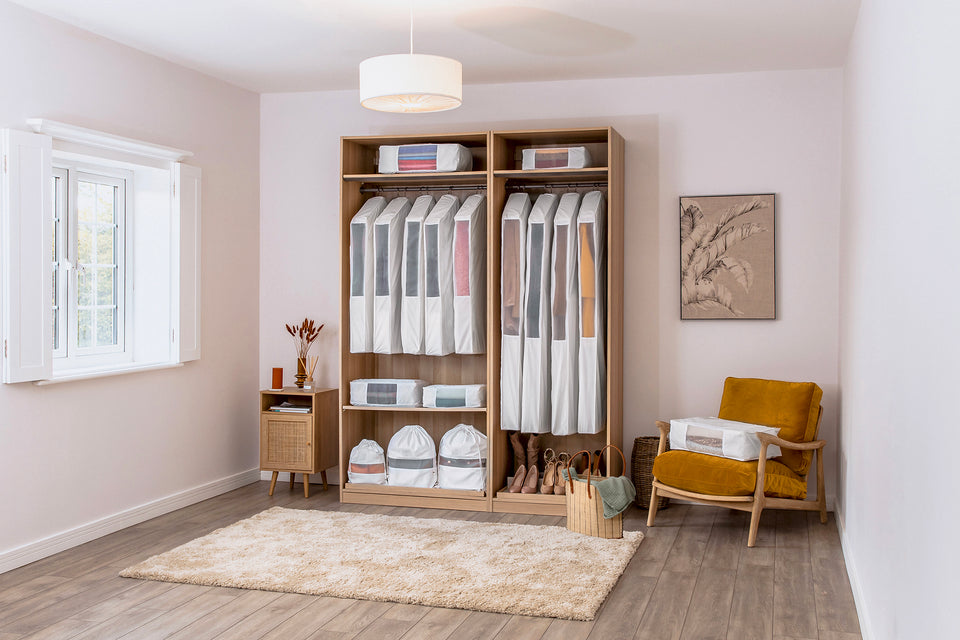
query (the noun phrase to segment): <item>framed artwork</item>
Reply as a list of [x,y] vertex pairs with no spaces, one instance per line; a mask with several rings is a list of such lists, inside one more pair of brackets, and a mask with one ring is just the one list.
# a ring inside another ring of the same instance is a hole
[[681,319],[776,319],[775,272],[775,194],[716,196],[680,196],[680,241]]

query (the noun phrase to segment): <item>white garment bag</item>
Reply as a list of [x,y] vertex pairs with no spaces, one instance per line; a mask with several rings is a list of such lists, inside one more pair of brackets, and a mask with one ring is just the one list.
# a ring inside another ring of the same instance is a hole
[[404,251],[402,267],[401,339],[404,354],[424,354],[424,283],[425,279],[423,223],[436,202],[432,195],[424,195],[417,198],[414,203],[404,225]]
[[454,218],[459,207],[459,200],[455,195],[447,194],[440,198],[427,217],[424,224],[425,252],[425,321],[424,331],[426,354],[436,356],[446,355],[454,352],[453,260]]
[[384,450],[376,441],[364,439],[352,449],[349,460],[348,477],[349,482],[359,484],[386,484],[386,468]]
[[391,439],[387,450],[388,484],[392,486],[421,487],[427,488],[435,487],[437,479],[437,450],[434,441],[421,425],[408,425],[401,428]]
[[556,194],[544,193],[537,198],[529,217],[526,249],[527,271],[524,309],[525,313],[523,346],[521,431],[525,433],[546,433],[551,431],[551,369],[550,365],[551,331],[550,286],[551,247],[554,217],[560,200]]
[[374,227],[374,251],[375,255],[374,268],[375,277],[374,298],[374,352],[386,354],[400,353],[402,351],[400,329],[401,293],[401,272],[403,249],[404,222],[411,208],[409,198],[398,197],[391,200],[377,218]]
[[521,395],[523,352],[523,324],[524,320],[523,305],[526,282],[526,256],[525,251],[528,219],[532,206],[530,196],[526,193],[513,193],[508,198],[502,214],[501,229],[501,390],[500,425],[502,430],[519,430],[521,415]]
[[484,491],[486,486],[487,448],[487,436],[470,425],[459,424],[444,434],[440,442],[438,460],[439,473],[438,486],[443,489],[450,489]]
[[468,197],[455,216],[453,255],[454,304],[455,352],[462,354],[477,354],[485,352],[486,282],[486,199],[484,195],[476,194]]
[[578,432],[591,434],[601,432],[605,426],[605,352],[604,347],[606,268],[605,198],[601,191],[592,191],[585,195],[578,214],[579,324],[580,328],[579,363]]
[[552,244],[551,291],[551,433],[560,436],[577,433],[578,377],[578,351],[579,339],[577,251],[576,233],[577,229],[577,216],[581,195],[575,192],[564,194],[561,198],[555,218]]
[[374,226],[376,219],[388,203],[386,198],[377,196],[366,201],[350,222],[350,287],[350,350],[354,353],[372,352],[373,348],[374,278]]

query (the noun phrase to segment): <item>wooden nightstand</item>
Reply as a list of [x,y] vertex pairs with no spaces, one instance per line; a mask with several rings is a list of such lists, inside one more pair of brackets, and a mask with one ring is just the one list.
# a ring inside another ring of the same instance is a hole
[[[323,490],[327,489],[326,469],[336,465],[338,457],[338,389],[321,389],[307,390],[290,387],[279,390],[261,390],[260,395],[261,402],[260,433],[260,470],[273,471],[268,495],[273,495],[279,472],[289,472],[292,491],[296,473],[303,473],[304,496],[309,498],[309,475],[319,472],[323,483]],[[286,410],[272,408],[290,405]]]

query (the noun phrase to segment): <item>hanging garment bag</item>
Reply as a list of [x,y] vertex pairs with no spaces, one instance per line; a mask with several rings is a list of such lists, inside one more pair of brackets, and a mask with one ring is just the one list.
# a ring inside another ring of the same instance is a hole
[[520,430],[523,351],[523,306],[526,272],[526,258],[525,251],[528,219],[532,206],[530,196],[525,193],[513,193],[508,198],[502,215],[501,262],[501,394],[501,430]]
[[386,198],[377,196],[366,201],[350,222],[350,267],[351,271],[350,316],[350,350],[354,353],[372,352],[373,347],[374,263],[374,226],[376,219],[387,205]]
[[400,320],[401,298],[401,275],[404,223],[411,208],[409,198],[398,197],[391,200],[377,218],[374,226],[375,274],[374,301],[374,352],[388,354],[401,352]]
[[391,438],[387,452],[388,474],[388,485],[393,486],[420,487],[428,488],[436,486],[437,476],[437,452],[435,443],[429,434],[420,425],[406,425]]
[[577,432],[578,374],[578,291],[576,221],[581,197],[579,193],[567,193],[562,196],[555,218],[552,248],[551,311],[551,432],[555,435],[569,435]]
[[351,450],[349,462],[348,477],[349,482],[360,484],[386,484],[386,466],[384,452],[381,446],[373,440],[364,439]]
[[605,232],[605,199],[601,191],[592,191],[585,195],[578,214],[579,322],[580,328],[579,363],[578,432],[591,434],[603,431],[605,418],[605,359],[604,342],[606,277]]
[[440,356],[454,353],[453,269],[452,262],[452,252],[454,229],[454,218],[459,207],[459,201],[456,196],[446,194],[440,198],[427,217],[424,224],[425,246],[425,351],[427,355]]
[[439,488],[446,489],[484,491],[486,487],[487,437],[471,425],[460,424],[447,431],[441,439],[438,458],[439,466]]
[[480,194],[468,196],[454,218],[455,225],[453,253],[454,281],[454,307],[455,351],[462,354],[477,354],[485,352],[486,262],[486,197]]
[[550,282],[550,254],[554,217],[560,201],[556,194],[546,193],[538,197],[529,216],[526,253],[528,267],[527,272],[525,296],[524,342],[523,347],[521,431],[527,433],[548,433],[551,429],[550,383],[551,379],[550,356],[551,339]]
[[434,196],[424,195],[416,199],[406,219],[404,227],[404,250],[402,270],[401,339],[404,354],[424,354],[424,283],[425,277],[423,224],[429,212],[435,204]]

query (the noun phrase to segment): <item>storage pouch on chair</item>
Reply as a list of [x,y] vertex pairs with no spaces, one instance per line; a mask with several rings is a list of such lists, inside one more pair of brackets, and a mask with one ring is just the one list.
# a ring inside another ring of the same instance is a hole
[[417,407],[421,406],[424,381],[413,379],[358,379],[350,381],[350,401],[353,406],[390,406]]
[[352,449],[349,460],[348,477],[349,482],[360,484],[386,484],[386,466],[384,450],[376,441],[364,439]]
[[453,267],[452,262],[453,254],[454,218],[459,207],[459,201],[456,196],[448,194],[442,196],[426,218],[424,225],[425,249],[425,323],[424,330],[426,354],[436,356],[446,355],[454,352]]
[[401,339],[404,354],[424,354],[424,294],[425,272],[423,223],[435,203],[433,196],[423,195],[416,199],[406,219],[404,227],[404,251],[402,267]]
[[[759,459],[761,445],[756,433],[767,433],[778,437],[779,428],[714,418],[692,418],[671,420],[670,441],[670,449],[685,450],[743,461]],[[775,445],[769,445],[766,452],[766,459],[774,458],[781,455],[781,448]]]
[[378,173],[431,172],[445,172],[468,171],[472,169],[473,159],[469,149],[460,144],[440,144],[425,143],[405,145],[383,145],[379,147]]
[[577,433],[579,319],[578,314],[578,288],[576,222],[581,197],[579,193],[567,193],[562,196],[554,220],[550,290],[551,294],[551,432],[555,435],[569,435]]
[[372,352],[373,348],[374,280],[374,226],[376,219],[387,205],[387,199],[379,196],[368,199],[352,219],[350,225],[350,301],[349,305],[350,319],[350,350],[354,353]]
[[470,425],[459,424],[445,433],[440,442],[438,459],[439,465],[439,487],[443,489],[453,489],[483,491],[486,487],[487,445],[487,436]]
[[454,271],[454,318],[455,352],[463,354],[477,354],[485,352],[486,282],[486,197],[478,194],[468,197],[455,216],[454,221],[453,267]]
[[411,208],[409,198],[398,197],[391,200],[377,218],[374,227],[375,276],[374,299],[374,352],[388,354],[401,352],[400,320],[401,302],[401,268],[402,264],[404,223]]
[[598,433],[604,429],[605,413],[605,355],[604,346],[606,266],[605,198],[601,191],[591,191],[585,195],[578,213],[578,240],[579,299],[578,304],[580,330],[578,360],[578,382],[579,386],[578,409],[578,433]]
[[429,434],[420,425],[407,425],[400,429],[391,439],[387,450],[388,484],[392,486],[421,487],[428,488],[436,486],[437,476],[437,452],[435,443]]
[[554,217],[560,200],[556,194],[546,193],[538,197],[529,216],[526,252],[527,266],[525,297],[524,343],[523,347],[521,431],[527,433],[546,433],[551,431],[551,382],[550,351],[551,347],[550,272],[551,261],[550,255]]
[[558,168],[584,168],[590,166],[591,160],[589,152],[586,148],[582,147],[530,148],[522,150],[522,170]]
[[423,387],[423,406],[427,408],[485,407],[485,385],[481,384],[474,385],[431,385]]
[[513,193],[508,198],[502,214],[501,227],[501,391],[501,430],[520,430],[523,351],[523,324],[524,320],[523,305],[526,282],[526,242],[528,218],[532,207],[530,196],[525,193]]

